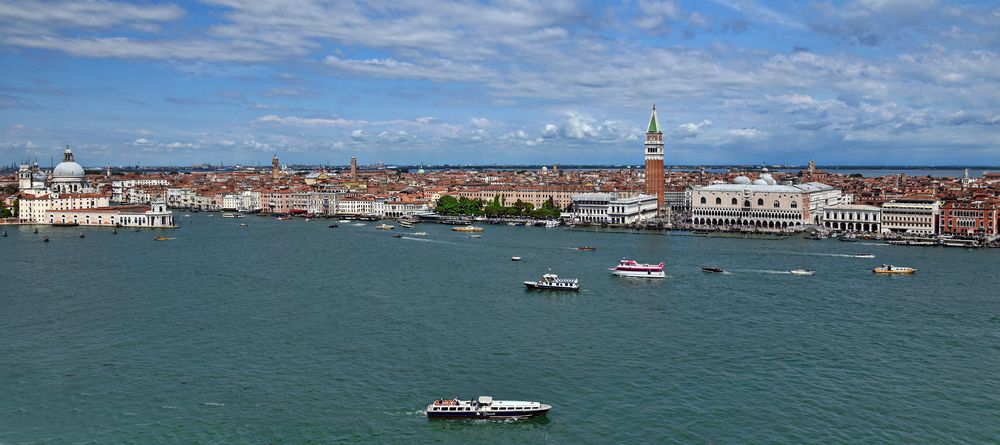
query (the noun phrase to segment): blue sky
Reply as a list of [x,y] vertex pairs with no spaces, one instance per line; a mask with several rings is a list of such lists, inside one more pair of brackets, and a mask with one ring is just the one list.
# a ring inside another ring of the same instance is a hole
[[228,163],[267,164],[273,152],[288,162],[343,164],[353,155],[363,163],[641,163],[643,133],[653,101],[665,129],[667,164],[760,163],[880,164],[1000,164],[1000,4],[985,1],[953,3],[932,0],[760,1],[733,0],[588,2],[562,1],[436,1],[347,2],[268,0],[213,0],[198,2],[124,2],[108,1],[0,1],[0,163],[38,157],[43,163],[71,144],[84,165]]

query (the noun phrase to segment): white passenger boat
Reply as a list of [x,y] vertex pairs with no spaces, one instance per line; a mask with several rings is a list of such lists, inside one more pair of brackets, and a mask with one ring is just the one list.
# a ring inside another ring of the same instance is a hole
[[794,275],[814,275],[815,271],[811,270],[799,269],[795,269],[788,272]]
[[883,265],[872,270],[877,274],[914,274],[916,271],[916,269],[908,267],[904,267],[887,264],[883,264]]
[[645,264],[639,263],[634,260],[626,259],[622,259],[618,266],[610,269],[614,275],[626,277],[657,278],[665,278],[664,267],[664,263],[654,264]]
[[538,402],[493,400],[491,396],[480,396],[476,400],[444,399],[436,400],[426,408],[427,418],[438,419],[492,419],[496,420],[517,419],[524,419],[546,415],[552,406]]
[[526,287],[533,290],[547,290],[570,291],[579,291],[579,286],[578,279],[561,279],[555,274],[548,273],[550,274],[544,274],[539,281],[528,281],[522,282]]

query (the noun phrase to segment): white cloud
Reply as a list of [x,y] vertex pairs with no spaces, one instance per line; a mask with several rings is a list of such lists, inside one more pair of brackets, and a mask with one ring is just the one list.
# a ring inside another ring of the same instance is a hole
[[707,127],[711,125],[712,121],[707,119],[697,123],[685,123],[678,126],[677,129],[676,135],[684,139],[692,139],[702,135]]

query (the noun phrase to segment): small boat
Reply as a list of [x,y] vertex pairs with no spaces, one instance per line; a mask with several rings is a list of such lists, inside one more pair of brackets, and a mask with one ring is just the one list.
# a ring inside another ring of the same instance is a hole
[[724,271],[723,269],[716,267],[702,267],[702,271],[704,272],[717,273],[723,273]]
[[575,248],[580,251],[596,251],[596,248],[594,247],[587,246],[584,246],[580,247]]
[[858,240],[856,236],[854,235],[848,235],[844,234],[846,235],[841,235],[838,239],[843,242],[857,242]]
[[407,228],[411,228],[413,227],[413,223],[406,221],[399,221],[399,225],[402,227]]
[[436,400],[426,408],[426,416],[430,419],[480,419],[509,420],[524,419],[546,415],[552,406],[538,402],[520,401],[506,401],[494,400],[489,396],[480,396],[476,400],[444,399]]
[[791,274],[796,275],[814,275],[815,271],[811,270],[799,269],[795,269],[788,272]]
[[79,234],[79,238],[85,238],[86,236],[84,232],[82,232]]
[[154,239],[156,241],[167,241],[172,240],[175,238],[159,235],[157,236],[155,236]]
[[376,225],[375,229],[382,230],[393,230],[395,227],[391,225],[385,224],[381,224],[377,226]]
[[885,264],[872,270],[877,274],[912,274],[916,272],[916,269],[908,267],[903,267]]
[[461,232],[482,232],[485,230],[481,227],[469,225],[467,226],[462,226],[454,227],[453,226],[452,231]]
[[403,235],[401,234],[393,234],[395,235],[391,235],[395,238],[403,238]]
[[336,228],[340,227],[336,224],[331,224],[333,225],[328,226],[328,228]]
[[36,234],[38,233],[38,229],[36,228],[34,228],[34,232],[32,233]]
[[354,224],[353,225],[353,226],[360,227],[362,227],[366,225],[366,223],[356,223]]
[[189,214],[184,214],[183,217],[191,217],[191,215]]
[[342,219],[338,221],[341,223],[349,223],[352,221],[350,220],[346,219]]
[[859,253],[852,256],[855,258],[860,258],[871,259],[875,258],[875,254],[865,253]]
[[6,230],[5,229],[2,233],[2,237],[8,237],[8,234]]
[[482,235],[474,234],[472,235],[470,235],[469,238],[472,238],[477,239],[482,238]]
[[43,238],[43,242],[49,242],[49,238],[50,237],[46,236]]
[[421,232],[423,231],[419,232],[412,233],[412,235],[417,236],[428,236],[428,233],[426,232]]
[[239,226],[242,227],[246,227],[249,225],[245,223],[240,223]]
[[526,281],[522,283],[529,289],[534,290],[547,290],[570,291],[579,291],[578,279],[561,279],[555,274],[548,273],[543,275],[539,281]]
[[118,227],[114,228],[112,234],[118,234],[117,228]]
[[513,261],[521,261],[522,259],[522,257],[518,256],[512,256],[511,259]]
[[226,213],[222,214],[223,219],[224,218],[236,218],[237,216],[237,214],[229,213]]
[[655,278],[664,278],[665,274],[663,270],[664,266],[663,262],[656,264],[645,264],[639,263],[634,260],[626,259],[622,259],[616,267],[609,269],[615,275],[626,277]]

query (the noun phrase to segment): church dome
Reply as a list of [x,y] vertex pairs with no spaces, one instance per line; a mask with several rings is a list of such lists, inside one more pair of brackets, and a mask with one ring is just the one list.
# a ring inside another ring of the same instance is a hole
[[763,173],[765,174],[760,175],[760,179],[766,181],[769,185],[773,185],[777,183],[776,182],[772,175],[768,173]]
[[85,172],[81,165],[74,161],[72,152],[68,146],[64,152],[64,160],[56,166],[52,173],[53,179],[81,179],[85,177]]
[[753,185],[769,185],[767,181],[763,179],[757,179],[752,182]]
[[84,169],[77,162],[61,162],[55,168],[52,174],[53,178],[82,178],[85,176]]
[[751,183],[750,179],[745,176],[741,175],[734,178],[733,183],[736,184],[746,185]]

